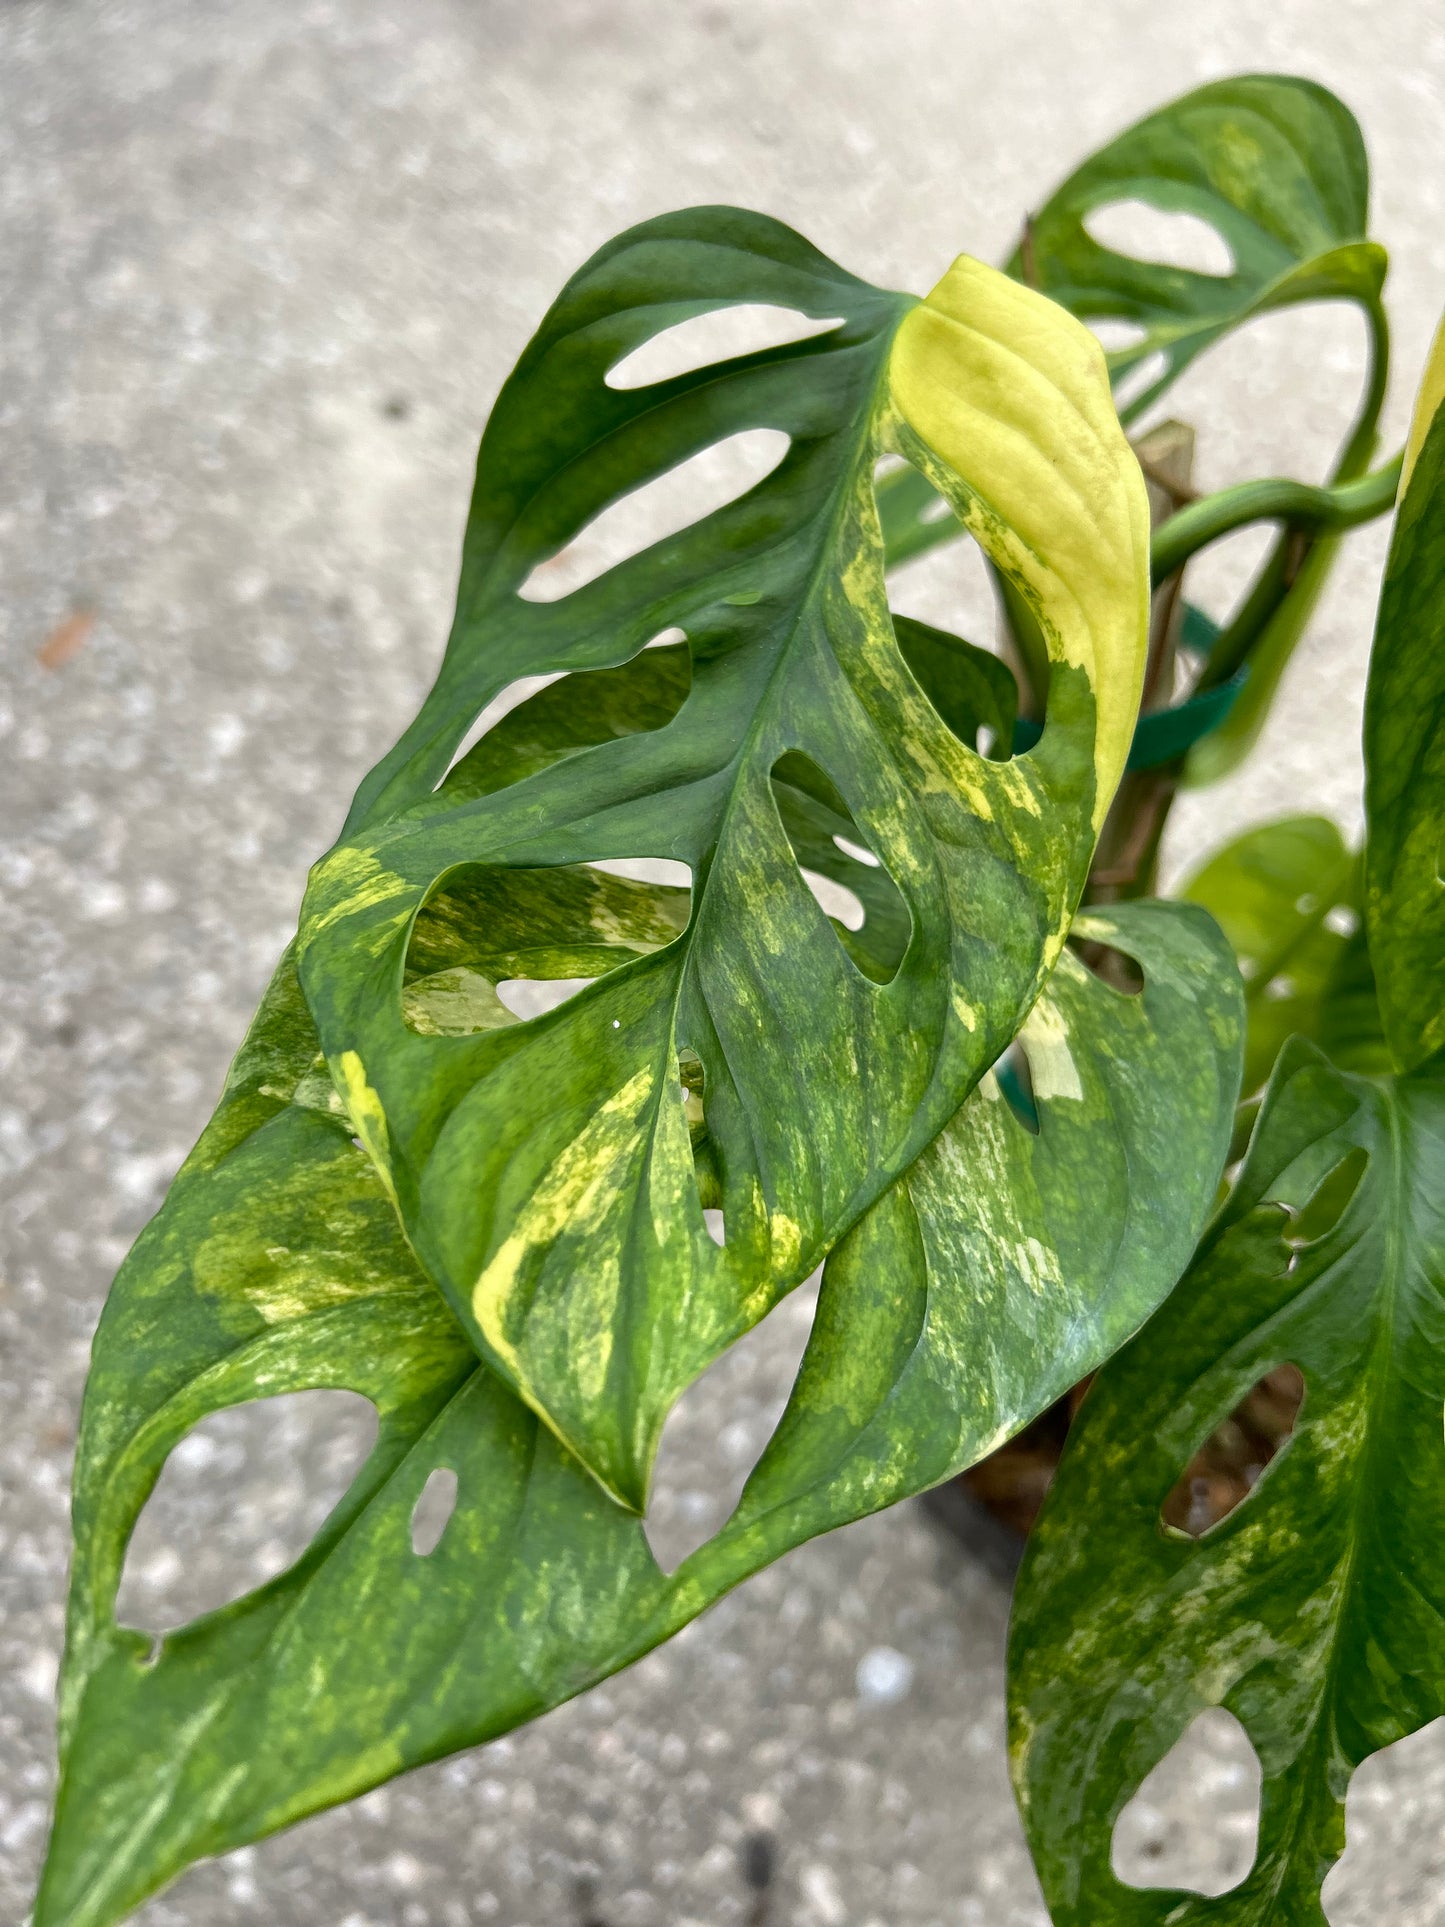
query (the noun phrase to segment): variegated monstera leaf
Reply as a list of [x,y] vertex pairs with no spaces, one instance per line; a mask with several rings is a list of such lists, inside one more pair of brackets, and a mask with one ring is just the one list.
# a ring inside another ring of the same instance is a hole
[[[1061,947],[1096,832],[1126,756],[1143,664],[1147,526],[1142,483],[1117,424],[1098,347],[1054,305],[965,258],[922,303],[856,283],[775,222],[718,210],[653,221],[603,250],[564,291],[503,392],[483,441],[452,639],[441,675],[417,722],[364,786],[344,839],[313,871],[298,944],[298,970],[328,1064],[414,1248],[486,1362],[624,1505],[641,1510],[663,1417],[685,1385],[804,1276],[935,1135],[1013,1035]],[[901,453],[936,482],[1035,610],[1059,662],[1047,730],[1034,756],[991,763],[948,728],[897,647],[886,598],[872,477],[886,455]],[[416,912],[439,892],[465,888],[481,938],[480,975],[516,974],[517,937],[583,863],[639,859],[685,863],[693,883],[683,930],[534,1023],[438,1039],[407,1023],[400,996]],[[742,499],[555,603],[523,599],[527,579],[611,502],[726,435],[765,427],[789,437],[777,468]],[[447,768],[479,710],[517,677],[628,663],[658,722],[551,759],[499,788],[482,759]],[[780,814],[776,782],[827,794],[900,899],[895,945],[865,960],[832,941]],[[654,332],[722,300],[784,305],[838,324],[812,340],[639,388],[610,388],[606,372]],[[699,1064],[710,1170],[727,1236],[720,1248],[707,1233],[678,1066]],[[645,644],[679,627],[686,636],[664,671]]]
[[[80,1438],[59,1802],[38,1927],[106,1927],[190,1860],[247,1842],[419,1762],[507,1730],[632,1660],[788,1546],[949,1476],[1034,1415],[1138,1326],[1188,1260],[1227,1144],[1244,1030],[1238,981],[1221,935],[1197,909],[1145,905],[1083,920],[1074,935],[1135,957],[1144,989],[1129,997],[1093,973],[1066,939],[1095,838],[1127,752],[1139,687],[1147,598],[1144,496],[1092,337],[1050,301],[965,258],[924,301],[860,284],[775,221],[715,208],[651,221],[603,249],[565,289],[501,395],[482,445],[455,627],[437,683],[414,726],[363,785],[340,844],[316,866],[300,923],[206,1132],[118,1278],[99,1331]],[[170,1450],[210,1411],[314,1385],[361,1391],[382,1414],[377,1447],[310,1549],[286,1574],[158,1643],[114,1623],[126,1540]],[[826,1257],[815,1329],[785,1416],[725,1530],[667,1576],[640,1522],[661,1420],[683,1387]],[[1030,755],[990,761],[975,745],[1011,701],[986,661],[943,634],[889,618],[873,476],[890,453],[928,474],[1034,611],[1055,660],[1046,727]],[[760,426],[788,436],[784,457],[750,492],[558,600],[537,597],[532,578],[610,504],[722,438]],[[641,343],[709,311],[743,302],[783,306],[830,327],[807,338],[638,387],[608,379]],[[419,1557],[407,1530],[420,1493],[439,1466],[459,1476],[457,1505],[436,1550]],[[517,978],[591,981],[557,1009],[519,1022],[497,990]],[[1038,1116],[1020,1123],[989,1069],[1020,1030]],[[825,916],[804,871],[849,887],[865,917],[855,930]],[[476,720],[518,678],[553,679],[468,747]],[[686,864],[688,889],[615,873],[628,858]]]

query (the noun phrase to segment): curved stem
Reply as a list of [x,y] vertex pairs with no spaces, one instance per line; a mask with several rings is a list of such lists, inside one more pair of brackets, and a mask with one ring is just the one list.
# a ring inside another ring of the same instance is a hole
[[1151,545],[1151,578],[1160,584],[1202,548],[1241,527],[1264,520],[1284,522],[1292,529],[1314,532],[1348,529],[1388,511],[1396,498],[1403,455],[1398,453],[1390,462],[1360,478],[1342,483],[1315,486],[1284,478],[1267,478],[1234,486],[1200,498],[1169,518],[1158,530]]
[[[1244,604],[1219,638],[1199,684],[1202,690],[1230,677],[1249,657],[1291,591],[1315,543],[1327,532],[1326,528],[1287,524],[1269,553]],[[1388,317],[1377,297],[1363,303],[1370,338],[1368,370],[1362,405],[1326,486],[1335,490],[1356,480],[1373,453],[1379,416],[1388,380],[1390,337]]]

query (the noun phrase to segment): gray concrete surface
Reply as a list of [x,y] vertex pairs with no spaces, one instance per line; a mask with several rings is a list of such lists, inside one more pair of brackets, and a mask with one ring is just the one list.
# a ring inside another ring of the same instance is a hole
[[[1208,9],[1111,0],[1094,5],[668,0],[209,1],[10,0],[0,13],[0,558],[1,1170],[5,1187],[0,1326],[0,1666],[0,1918],[22,1918],[43,1838],[66,1553],[66,1480],[89,1338],[108,1279],[194,1134],[351,787],[420,697],[444,632],[476,433],[498,384],[565,273],[622,224],[670,205],[726,198],[776,211],[865,276],[925,288],[960,248],[998,258],[1025,210],[1074,158],[1140,111],[1198,79],[1245,67],[1298,67],[1336,85],[1363,118],[1377,167],[1377,231],[1392,246],[1400,373],[1388,420],[1397,434],[1441,294],[1445,32],[1430,0],[1218,0]],[[760,1828],[780,1842],[774,1927],[1032,1927],[1043,1920],[1001,1762],[1003,1588],[909,1509],[801,1550],[634,1672],[503,1744],[440,1766],[186,1879],[144,1911],[146,1926],[569,1927],[583,1878],[610,1927],[742,1921],[739,1843]],[[314,1394],[261,1425],[232,1414],[178,1453],[134,1548],[126,1597],[158,1623],[235,1592],[284,1560],[359,1446],[354,1417]],[[1359,687],[1383,542],[1376,531],[1351,545],[1252,771],[1178,814],[1175,867],[1234,824],[1310,803],[1357,818]],[[1317,475],[1347,406],[1361,345],[1347,317],[1302,315],[1266,323],[1192,374],[1174,405],[1201,422],[1204,482],[1280,468]],[[1328,1892],[1334,1927],[1444,1921],[1445,1742],[1432,1730],[1364,1769],[1350,1798],[1350,1849]],[[670,1431],[657,1533],[672,1548],[716,1518],[764,1435],[807,1320],[801,1300],[693,1393]],[[1249,1767],[1226,1725],[1130,1816],[1120,1860],[1213,1885],[1248,1846]],[[965,562],[924,566],[904,606],[968,609]],[[36,651],[78,609],[95,620],[72,659],[47,671]]]

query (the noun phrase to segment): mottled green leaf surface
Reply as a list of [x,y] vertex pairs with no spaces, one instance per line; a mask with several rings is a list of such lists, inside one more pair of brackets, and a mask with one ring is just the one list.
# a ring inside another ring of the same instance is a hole
[[[1344,1793],[1362,1759],[1445,1712],[1445,1439],[1445,1079],[1436,1065],[1394,1082],[1348,1077],[1300,1040],[1281,1057],[1241,1178],[1186,1278],[1150,1324],[1102,1373],[1087,1397],[1021,1574],[1010,1643],[1012,1754],[1016,1788],[1047,1899],[1057,1926],[1210,1921],[1248,1927],[1324,1923],[1319,1886],[1344,1845]],[[1110,1870],[1111,1827],[1130,1795],[1202,1708],[1224,1705],[1249,1732],[1264,1771],[1258,1854],[1246,1881],[1220,1898],[1126,1887]],[[1195,1451],[1265,1373],[1288,1362],[1303,1372],[1306,1397],[1293,1435],[1243,1504],[1198,1541],[1162,1523],[1161,1506]]]
[[[1014,1033],[1057,954],[1133,729],[1144,647],[1147,520],[1141,476],[1118,427],[1098,344],[1056,306],[965,256],[923,302],[858,283],[780,224],[729,209],[652,220],[607,246],[568,284],[503,390],[483,439],[453,633],[439,679],[415,724],[363,786],[343,840],[313,871],[298,942],[300,976],[331,1071],[416,1251],[481,1355],[622,1503],[641,1509],[663,1417],[685,1384],[807,1274],[936,1134]],[[477,904],[547,895],[556,866],[643,858],[682,861],[693,879],[684,932],[534,1021],[439,1038],[406,1023],[401,997],[413,918],[434,891],[457,882]],[[1033,611],[1055,664],[1045,734],[1029,756],[992,762],[952,732],[899,648],[886,603],[873,471],[892,452],[926,473]],[[637,661],[648,642],[682,628],[687,682],[656,726],[598,740],[486,790],[448,767],[479,711],[516,677],[570,671],[570,701],[586,709],[588,673]],[[530,577],[614,501],[728,435],[765,427],[790,437],[778,467],[744,496],[554,602],[529,598]],[[805,765],[891,881],[894,927],[874,966],[835,936],[803,876],[775,785]],[[829,333],[638,388],[610,387],[606,373],[661,328],[743,300],[840,319]],[[721,1250],[707,1234],[678,1080],[683,1058],[700,1065],[709,1174],[727,1225]]]
[[[1009,268],[1083,317],[1134,323],[1139,339],[1110,351],[1111,369],[1122,376],[1158,353],[1165,364],[1123,410],[1127,421],[1142,413],[1198,354],[1240,322],[1273,309],[1321,299],[1344,299],[1375,306],[1387,263],[1383,249],[1367,239],[1368,165],[1358,126],[1344,104],[1318,84],[1291,75],[1242,75],[1207,84],[1145,118],[1091,157],[1060,186],[1033,218]],[[1202,273],[1116,251],[1090,235],[1089,220],[1111,206],[1136,202],[1201,219],[1215,229],[1233,256],[1230,273]]]
[[[1331,1056],[1300,1036],[1284,1045],[1236,1183],[1184,1281],[1142,1333],[1098,1376],[1074,1428],[1021,1577],[1010,1647],[1013,1775],[1055,1923],[1323,1923],[1320,1886],[1344,1846],[1345,1790],[1360,1761],[1445,1712],[1445,1129],[1438,860],[1445,782],[1440,759],[1438,524],[1445,440],[1434,416],[1443,377],[1438,360],[1427,375],[1372,653],[1365,734],[1367,930],[1321,926],[1321,906],[1353,902],[1355,867],[1331,825],[1294,818],[1242,838],[1196,878],[1190,893],[1215,909],[1256,981],[1286,980],[1292,1027],[1312,1031]],[[1226,1705],[1249,1732],[1264,1771],[1259,1843],[1252,1871],[1231,1893],[1215,1898],[1128,1888],[1110,1870],[1111,1830],[1127,1800],[1200,1710]],[[1305,1399],[1293,1433],[1244,1501],[1197,1539],[1166,1525],[1161,1507],[1195,1454],[1265,1375],[1288,1363],[1302,1374]],[[1250,1014],[1255,1058],[1269,1040],[1258,1009]]]
[[1180,896],[1209,910],[1232,944],[1244,979],[1249,1022],[1243,1088],[1248,1096],[1266,1082],[1284,1041],[1293,1033],[1318,1038],[1323,1007],[1359,913],[1358,856],[1348,850],[1336,825],[1318,816],[1294,816],[1257,826],[1226,845],[1180,888]]
[[1366,697],[1367,806],[1370,823],[1366,868],[1367,911],[1386,1033],[1399,1066],[1409,1068],[1445,1046],[1445,411],[1439,406],[1445,385],[1445,336],[1436,339],[1407,453],[1408,470],[1382,592]]
[[[1122,996],[1065,949],[1022,1033],[1041,1122],[1037,1137],[1017,1122],[990,1075],[828,1260],[812,1337],[788,1408],[728,1527],[668,1577],[654,1564],[639,1520],[617,1505],[477,1355],[401,1239],[384,1187],[325,1076],[289,958],[278,973],[211,1126],[119,1277],[100,1328],[77,1460],[77,1553],[64,1686],[63,1780],[37,1927],[107,1927],[190,1860],[234,1847],[431,1758],[507,1730],[627,1663],[792,1544],[914,1492],[973,1461],[1105,1357],[1157,1304],[1193,1248],[1227,1141],[1243,1036],[1239,989],[1219,932],[1190,907],[1143,904],[1080,919],[1076,935],[1124,949],[1141,966],[1143,992]],[[302,1561],[258,1591],[158,1642],[113,1624],[115,1592],[127,1536],[170,1450],[201,1417],[226,1405],[312,1386],[343,1386],[371,1397],[382,1415],[376,1449]],[[481,956],[464,900],[434,901],[417,922],[418,987]],[[609,964],[646,945],[675,913],[671,894],[603,877],[614,934]],[[408,1522],[430,1473],[441,1465],[458,1473],[458,1504],[433,1552],[413,1553]],[[553,919],[558,957],[595,937],[594,898]],[[497,730],[498,757],[544,733],[520,710]]]

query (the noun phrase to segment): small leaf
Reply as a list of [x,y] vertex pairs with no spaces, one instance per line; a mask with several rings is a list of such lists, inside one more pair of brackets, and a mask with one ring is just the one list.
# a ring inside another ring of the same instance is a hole
[[[1445,1384],[1445,1080],[1431,1068],[1391,1083],[1344,1075],[1303,1040],[1283,1052],[1238,1183],[1185,1279],[1144,1331],[1098,1375],[1082,1408],[1020,1575],[1010,1646],[1014,1785],[1056,1927],[1216,1921],[1242,1927],[1323,1921],[1319,1886],[1344,1844],[1344,1797],[1350,1773],[1367,1756],[1445,1712],[1445,1447],[1440,1426]],[[1127,1889],[1109,1868],[1113,1820],[1145,1776],[1202,1709],[1223,1705],[1243,1723],[1264,1768],[1259,1848],[1247,1880],[1219,1900]],[[1291,1439],[1246,1499],[1201,1539],[1160,1527],[1160,1509],[1185,1466],[1250,1388],[1287,1363],[1303,1374],[1304,1399]]]
[[1285,1039],[1295,1032],[1318,1039],[1325,1001],[1342,958],[1350,928],[1357,923],[1358,861],[1333,823],[1317,816],[1286,817],[1247,831],[1223,848],[1181,887],[1180,895],[1210,911],[1233,946],[1244,978],[1249,1027],[1243,1086],[1248,1095],[1265,1084]]

